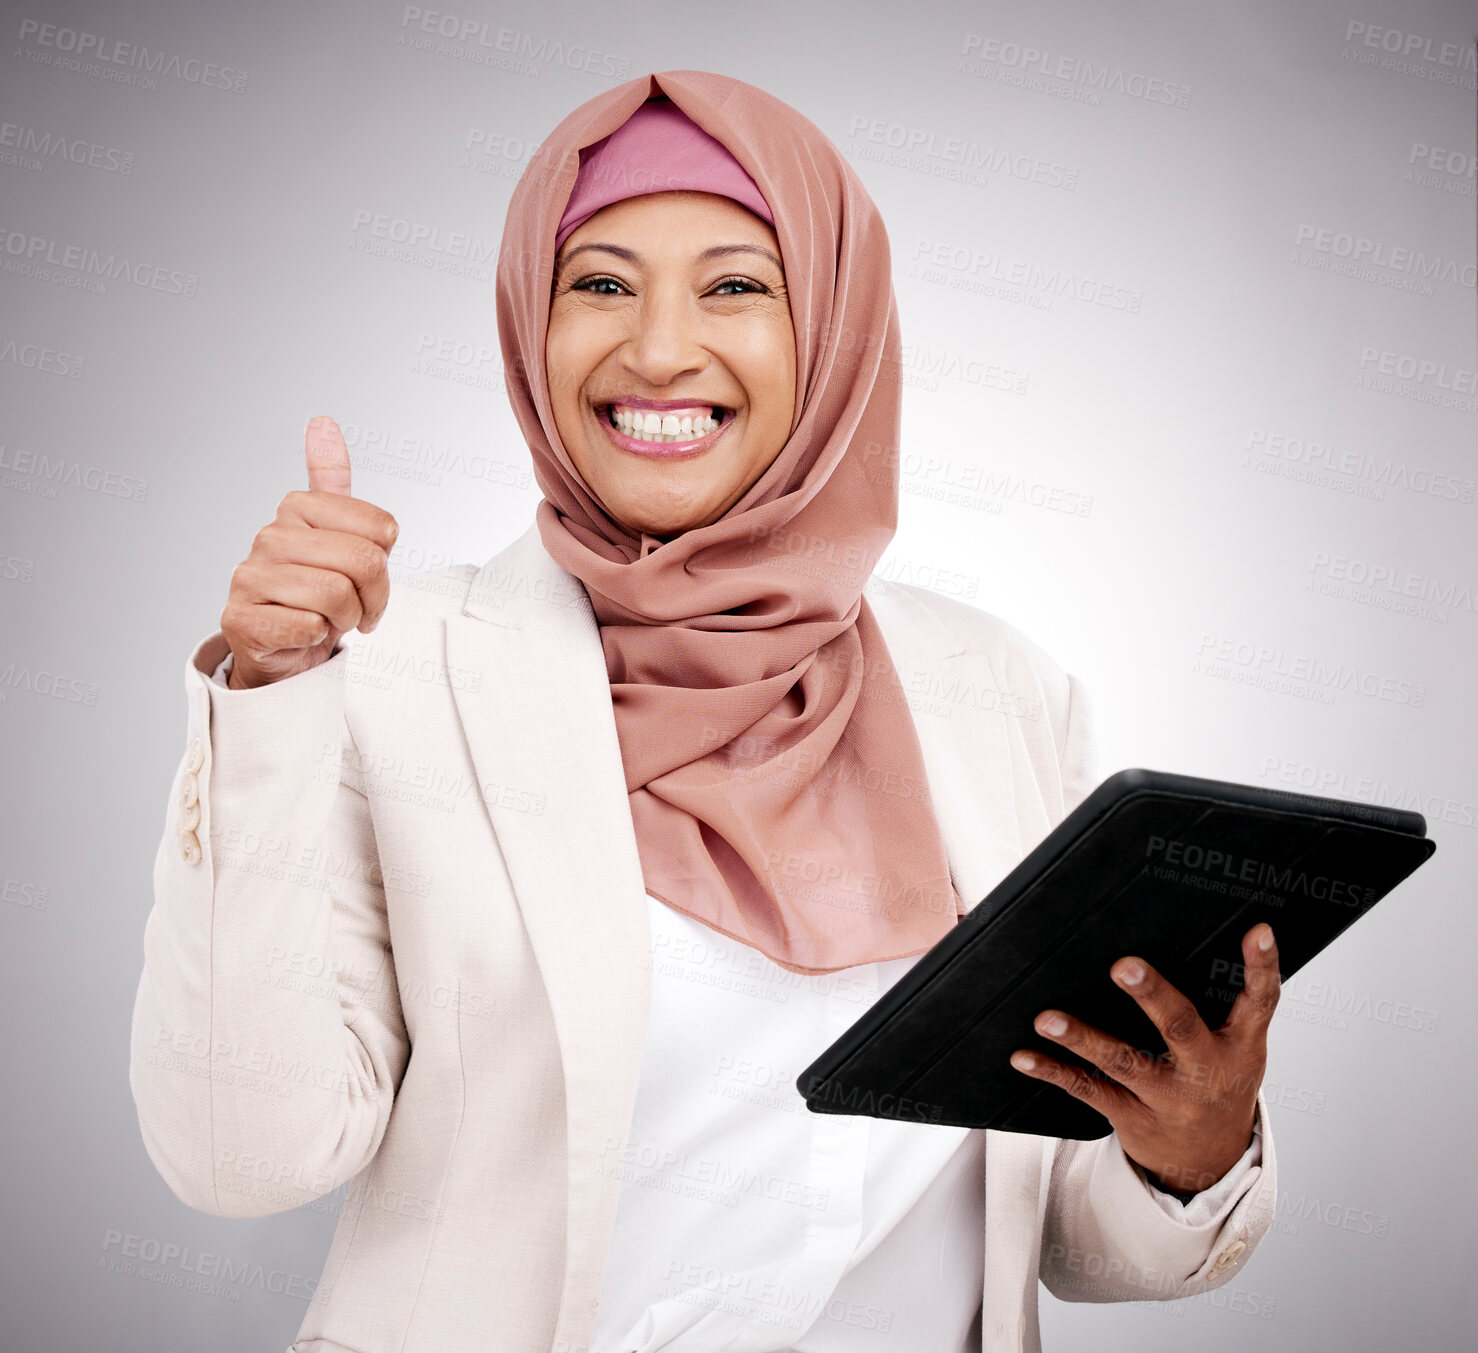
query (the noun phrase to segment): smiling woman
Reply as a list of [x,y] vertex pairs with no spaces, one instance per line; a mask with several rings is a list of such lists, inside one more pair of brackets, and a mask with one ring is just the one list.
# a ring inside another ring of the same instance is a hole
[[776,234],[766,222],[730,198],[686,190],[628,198],[595,212],[568,237],[556,261],[546,352],[556,427],[571,460],[609,512],[632,531],[666,539],[721,518],[772,463],[791,432],[795,400],[795,340]]
[[954,927],[1096,783],[1084,688],[1017,629],[983,611],[873,574],[898,522],[902,344],[886,228],[858,176],[821,129],[764,90],[709,72],[643,75],[579,106],[548,135],[513,193],[499,257],[497,315],[509,396],[542,493],[531,527],[491,559],[390,588],[394,518],[351,495],[348,448],[328,418],[306,430],[309,491],[289,494],[236,573],[221,625],[188,660],[189,738],[160,848],[132,1037],[131,1081],[148,1153],[179,1197],[208,1212],[247,1217],[298,1207],[349,1181],[332,1249],[292,1353],[1037,1353],[1037,1285],[1073,1301],[1186,1297],[1229,1281],[1272,1221],[1277,1181],[1259,1082],[1278,969],[1270,933],[1244,939],[1245,999],[1215,1034],[1149,966],[1127,958],[1111,974],[1175,1048],[1162,1067],[1057,1011],[1036,1027],[1105,1071],[1101,1081],[1038,1058],[1018,1067],[1102,1108],[1116,1132],[1091,1143],[946,1126],[921,1102],[897,1118],[808,1112],[795,1077]]

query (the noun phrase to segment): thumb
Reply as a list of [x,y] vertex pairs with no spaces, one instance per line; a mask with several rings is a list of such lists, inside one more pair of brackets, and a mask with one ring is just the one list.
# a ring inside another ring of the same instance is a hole
[[309,419],[305,427],[305,452],[310,490],[320,490],[350,496],[351,463],[343,434],[334,420],[326,416],[317,416]]

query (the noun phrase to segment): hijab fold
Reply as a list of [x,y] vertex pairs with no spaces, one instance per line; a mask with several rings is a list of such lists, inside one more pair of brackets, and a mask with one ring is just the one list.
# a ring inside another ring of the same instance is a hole
[[[887,235],[877,208],[830,138],[797,111],[753,85],[705,71],[673,71],[639,77],[593,98],[570,113],[541,144],[512,194],[497,270],[497,318],[509,394],[542,494],[535,521],[549,555],[585,586],[598,621],[645,886],[660,901],[758,950],[785,969],[809,975],[924,952],[953,927],[965,908],[953,886],[909,706],[863,588],[897,527],[902,354]],[[785,271],[797,346],[795,416],[788,439],[769,468],[719,520],[665,541],[613,519],[575,469],[555,427],[544,359],[556,235],[581,169],[581,152],[610,136],[649,100],[664,97],[726,150],[757,188],[772,215]]]

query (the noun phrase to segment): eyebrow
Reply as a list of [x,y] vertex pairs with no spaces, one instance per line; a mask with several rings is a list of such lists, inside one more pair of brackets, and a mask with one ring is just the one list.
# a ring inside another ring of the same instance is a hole
[[[758,245],[736,243],[712,246],[698,256],[701,261],[745,253],[758,254],[770,260],[783,274],[784,268],[780,258],[767,248]],[[561,270],[573,258],[585,250],[598,250],[610,253],[636,266],[641,266],[644,261],[641,255],[627,248],[608,243],[585,243],[571,250],[559,260],[558,266]]]

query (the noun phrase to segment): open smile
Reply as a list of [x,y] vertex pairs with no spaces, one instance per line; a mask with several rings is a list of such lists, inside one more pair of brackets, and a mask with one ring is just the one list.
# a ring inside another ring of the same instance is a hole
[[701,454],[712,446],[735,418],[734,409],[701,402],[655,401],[627,402],[615,401],[595,406],[595,411],[610,440],[619,448],[632,453],[654,457],[679,458]]

